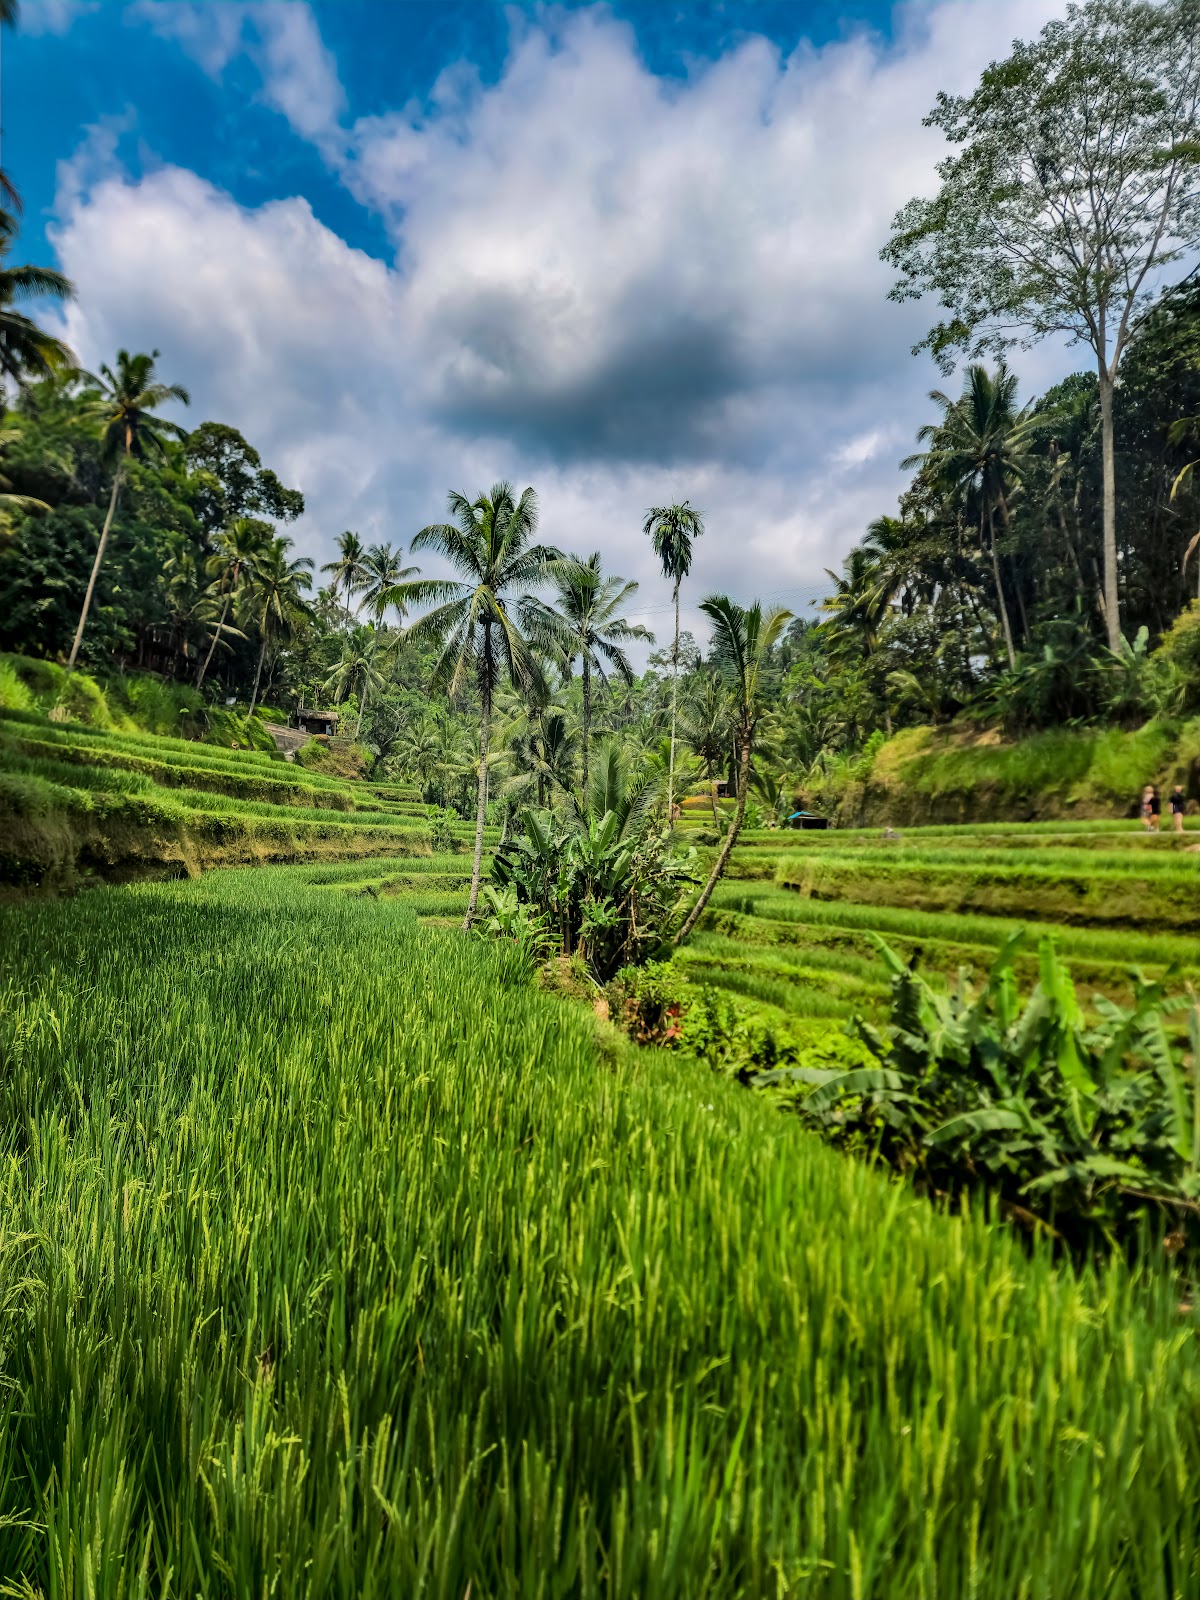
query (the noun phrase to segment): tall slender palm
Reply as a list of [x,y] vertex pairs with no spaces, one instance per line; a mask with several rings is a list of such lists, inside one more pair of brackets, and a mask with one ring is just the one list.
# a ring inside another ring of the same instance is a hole
[[217,645],[227,628],[229,612],[253,563],[266,549],[273,532],[270,524],[255,518],[242,517],[236,519],[214,538],[214,550],[206,564],[206,571],[213,584],[213,592],[223,600],[220,616],[207,653],[198,670],[195,687],[201,687],[211,664]]
[[651,538],[653,550],[660,562],[664,576],[672,579],[675,619],[672,655],[671,744],[667,800],[668,821],[672,818],[675,756],[679,654],[679,598],[681,581],[690,573],[693,554],[693,541],[704,534],[703,516],[686,500],[680,504],[650,508],[644,521],[643,532]]
[[347,530],[337,538],[338,559],[321,567],[321,572],[332,574],[334,588],[340,587],[344,590],[347,621],[351,616],[350,598],[362,585],[365,575],[365,552],[363,544],[355,532]]
[[581,732],[582,788],[587,798],[592,697],[591,675],[594,670],[606,686],[609,681],[604,667],[630,685],[633,680],[633,668],[621,645],[636,641],[654,642],[654,636],[641,624],[631,624],[618,613],[637,594],[638,583],[602,573],[600,552],[593,552],[586,560],[572,559],[554,565],[551,574],[555,592],[553,606],[534,603],[539,632],[557,652],[568,673],[577,658],[581,661],[583,700]]
[[293,545],[290,538],[282,536],[272,540],[253,561],[246,586],[248,609],[260,632],[260,647],[252,695],[247,714],[252,717],[257,704],[263,667],[269,648],[276,646],[307,612],[302,593],[311,587],[312,560],[308,558],[290,559],[288,553]]
[[[389,605],[394,605],[402,622],[406,614],[403,601],[397,598],[398,587],[419,573],[420,567],[402,567],[400,554],[387,543],[372,546],[362,558],[356,590],[372,619],[376,630],[380,628]],[[361,730],[369,689],[381,687],[383,679],[377,672],[364,677],[356,732]],[[370,652],[374,655],[377,639]]]
[[674,941],[679,944],[691,933],[726,867],[744,820],[751,758],[758,728],[768,710],[762,681],[771,653],[793,614],[784,608],[773,608],[764,613],[759,602],[745,609],[727,597],[718,595],[702,600],[701,607],[713,625],[709,661],[730,695],[738,764],[738,792],[735,813],[708,879]]
[[1029,408],[1017,408],[1017,380],[1002,361],[993,376],[980,363],[969,366],[962,395],[954,401],[938,390],[929,396],[944,410],[941,422],[924,426],[917,435],[929,448],[904,460],[901,467],[919,466],[929,481],[951,496],[979,495],[981,544],[986,525],[997,597],[997,607],[1010,669],[1015,666],[1015,647],[1004,592],[995,525],[997,512],[1006,531],[1011,527],[1010,503],[1012,492],[1020,484],[1036,421]]
[[115,464],[109,505],[85,595],[67,666],[68,675],[74,670],[97,579],[101,567],[125,471],[131,459],[166,456],[167,437],[184,438],[185,430],[178,424],[152,415],[158,407],[171,400],[189,404],[188,392],[182,386],[163,384],[154,378],[154,364],[159,352],[131,355],[123,349],[118,354],[116,371],[102,365],[99,383],[89,404],[101,427],[102,455]]
[[473,501],[455,490],[447,497],[451,522],[426,526],[412,539],[411,552],[428,550],[442,556],[461,577],[447,580],[424,579],[400,584],[388,593],[387,604],[408,606],[428,603],[434,606],[408,630],[408,638],[418,643],[434,643],[440,648],[430,684],[457,696],[473,679],[479,696],[480,711],[475,844],[471,885],[464,929],[471,926],[478,899],[486,805],[488,754],[493,702],[498,687],[506,680],[522,687],[541,676],[523,629],[529,626],[534,603],[527,591],[545,580],[550,563],[563,560],[560,550],[534,542],[538,523],[537,497],[533,488],[526,488],[518,500],[508,482],[500,482]]

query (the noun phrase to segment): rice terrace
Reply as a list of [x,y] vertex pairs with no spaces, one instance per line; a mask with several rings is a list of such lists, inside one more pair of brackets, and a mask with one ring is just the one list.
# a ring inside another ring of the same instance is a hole
[[364,1596],[475,1600],[1200,1600],[1200,0],[866,0],[502,7],[485,0],[0,0],[4,102],[0,210],[0,1595],[19,1600],[298,1600]]

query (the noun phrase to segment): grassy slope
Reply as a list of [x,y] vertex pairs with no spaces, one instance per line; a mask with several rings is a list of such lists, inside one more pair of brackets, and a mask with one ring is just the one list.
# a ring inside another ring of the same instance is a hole
[[1087,1001],[1095,992],[1126,1001],[1132,992],[1131,967],[1169,977],[1173,988],[1200,981],[1200,861],[1190,848],[1200,833],[1192,824],[1181,840],[1168,833],[1148,837],[1136,822],[1075,820],[1024,824],[984,824],[906,829],[899,840],[884,841],[880,829],[747,833],[699,931],[675,960],[689,977],[737,996],[771,1024],[800,1039],[827,1039],[853,1011],[878,1012],[887,1000],[887,978],[871,939],[879,935],[901,953],[950,978],[962,965],[981,971],[1012,933],[1024,928],[1027,940],[1017,965],[1030,985],[1036,980],[1036,941],[1042,934],[1053,937]]
[[817,1143],[759,1099],[654,1053],[597,1055],[587,1017],[527,988],[497,948],[422,929],[400,903],[329,892],[355,882],[351,866],[236,872],[0,910],[8,990],[0,1006],[0,1572],[45,1591],[108,1594],[143,1571],[149,1593],[205,1594],[736,1596],[933,1596],[1146,1597],[1199,1591],[1200,1350],[1167,1282],[1136,1284],[1122,1266],[1079,1278],[975,1217],[947,1217]]
[[219,749],[185,740],[50,721],[36,712],[0,712],[0,887],[62,889],[96,876],[119,879],[139,876],[193,874],[210,866],[255,862],[429,853],[429,836],[415,792],[392,785],[369,785],[298,768],[263,752]]
[[819,804],[844,823],[900,827],[930,823],[1128,815],[1146,781],[1165,788],[1179,781],[1195,791],[1200,771],[1200,722],[1179,725],[1152,722],[1139,729],[1052,730],[1005,742],[993,732],[978,734],[960,730],[909,729],[880,747],[865,778],[854,778],[820,798]]

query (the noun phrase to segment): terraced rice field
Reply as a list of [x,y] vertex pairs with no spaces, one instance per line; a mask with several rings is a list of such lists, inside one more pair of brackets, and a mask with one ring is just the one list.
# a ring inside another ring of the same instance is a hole
[[1150,1266],[1075,1270],[983,1214],[948,1215],[866,1166],[829,1149],[766,1101],[668,1054],[635,1050],[600,1032],[590,1012],[535,990],[502,947],[419,923],[403,900],[362,892],[377,874],[415,896],[459,871],[455,857],[233,870],[0,907],[0,1591],[16,1596],[427,1597],[431,1600],[694,1600],[972,1596],[976,1600],[1183,1600],[1200,1593],[1200,1348],[1171,1276]]
[[[718,887],[702,926],[678,958],[692,978],[756,1001],[797,1024],[824,1022],[881,1006],[888,986],[871,937],[878,936],[926,969],[951,975],[962,965],[982,970],[1013,933],[1023,929],[1031,979],[1038,937],[1051,935],[1084,992],[1127,997],[1132,966],[1157,975],[1169,972],[1179,985],[1200,980],[1200,828],[1148,836],[1135,821],[1066,822],[913,828],[890,840],[880,830],[748,831],[735,852],[729,877]],[[705,817],[680,829],[704,832]]]
[[354,782],[298,767],[268,753],[221,749],[184,740],[98,730],[73,723],[57,724],[33,713],[0,712],[0,890],[73,888],[96,877],[115,879],[194,873],[212,866],[251,862],[358,859],[363,857],[429,854],[431,847],[427,811],[415,789],[398,784]]

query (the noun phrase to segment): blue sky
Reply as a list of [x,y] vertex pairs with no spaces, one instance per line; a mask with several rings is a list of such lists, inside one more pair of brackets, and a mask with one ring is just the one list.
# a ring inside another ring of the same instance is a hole
[[[318,217],[356,247],[387,258],[390,244],[377,218],[353,200],[312,148],[256,97],[258,85],[250,60],[236,61],[219,82],[121,0],[81,5],[55,0],[24,0],[24,27],[4,40],[3,87],[4,161],[20,178],[27,209],[26,248],[42,260],[54,255],[45,231],[54,216],[57,163],[76,149],[83,128],[106,119],[126,118],[118,153],[133,173],[148,161],[176,163],[208,177],[246,207],[296,192],[305,194]],[[471,62],[486,84],[498,81],[508,54],[515,15],[545,8],[503,5],[491,0],[314,0],[309,9],[337,65],[348,103],[358,116],[381,115],[410,101],[425,103],[441,72],[458,61]],[[769,39],[786,55],[804,39],[818,46],[864,27],[888,36],[893,8],[887,0],[756,0],[751,6],[720,0],[680,5],[663,0],[633,0],[607,9],[632,26],[642,58],[654,74],[681,79],[753,36]]]
[[[645,504],[688,494],[710,514],[692,599],[718,586],[805,606],[869,519],[891,508],[935,372],[908,352],[932,314],[889,304],[878,254],[896,206],[931,181],[940,146],[921,121],[938,89],[968,89],[988,61],[1062,9],[1058,0],[874,0],[515,6],[460,0],[24,0],[21,29],[3,40],[3,160],[27,201],[22,256],[58,260],[79,286],[64,328],[86,363],[110,358],[118,344],[162,350],[162,376],[194,391],[188,420],[232,420],[310,501],[297,543],[323,560],[343,527],[398,543],[439,515],[447,487],[476,490],[503,476],[539,487],[547,536],[572,549],[600,548],[623,574],[642,579],[647,621],[667,612],[639,527]],[[1027,364],[1031,383],[1062,370],[1062,354]]]

